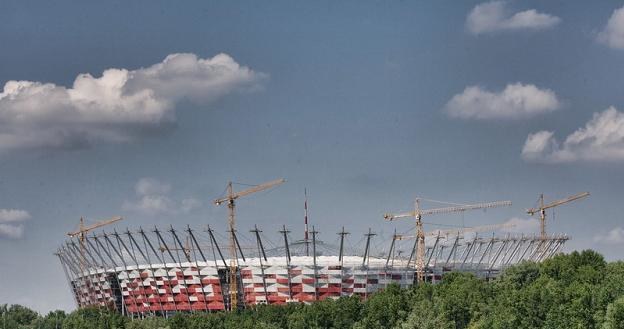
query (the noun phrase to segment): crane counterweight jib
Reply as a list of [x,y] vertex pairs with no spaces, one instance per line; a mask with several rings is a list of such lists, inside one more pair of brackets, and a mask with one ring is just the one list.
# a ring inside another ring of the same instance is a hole
[[222,203],[237,199],[237,198],[268,189],[277,185],[284,183],[286,180],[282,178],[262,184],[253,187],[239,192],[234,193],[225,197],[214,200],[214,205],[221,205]]
[[568,197],[566,198],[557,200],[543,206],[535,208],[527,209],[527,213],[530,215],[533,215],[543,210],[549,209],[569,202],[585,197],[590,195],[590,193],[588,192],[583,192]]
[[497,201],[495,202],[481,203],[469,205],[459,206],[446,207],[442,208],[437,208],[422,210],[418,211],[422,215],[437,214],[460,212],[470,210],[481,209],[494,208],[504,206],[511,206],[513,202],[509,201]]
[[397,215],[386,213],[388,214],[384,214],[384,219],[390,221],[392,221],[398,218],[409,217],[413,217],[414,215],[414,213],[412,211],[411,213],[401,214],[395,214]]
[[100,227],[111,224],[118,221],[122,220],[123,218],[119,216],[115,216],[107,220],[100,221],[91,225],[87,226],[81,226],[78,230],[71,232],[66,233],[71,237],[78,236],[76,235],[87,233],[87,232]]
[[509,206],[512,204],[511,201],[497,201],[495,202],[481,203],[469,205],[446,207],[442,208],[424,209],[419,209],[414,211],[398,214],[385,214],[384,219],[391,221],[395,219],[403,218],[408,217],[414,217],[417,215],[422,215],[443,214],[448,213],[461,212],[469,210],[481,209],[494,208],[504,206]]

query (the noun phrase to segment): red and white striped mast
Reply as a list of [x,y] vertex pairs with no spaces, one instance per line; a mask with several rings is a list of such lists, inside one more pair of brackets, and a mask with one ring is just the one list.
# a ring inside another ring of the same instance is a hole
[[307,197],[307,190],[308,189],[304,188],[304,198],[305,196],[304,205],[304,240],[305,246],[306,256],[309,256],[309,245],[308,240],[309,242],[308,229],[308,218]]

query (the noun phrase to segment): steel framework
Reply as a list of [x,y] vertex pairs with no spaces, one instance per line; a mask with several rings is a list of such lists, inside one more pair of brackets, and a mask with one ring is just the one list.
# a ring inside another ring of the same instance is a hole
[[[346,248],[346,231],[338,232],[338,247],[320,241],[321,233],[312,228],[311,255],[306,256],[307,243],[291,242],[287,228],[282,226],[277,244],[267,240],[259,228],[254,227],[250,239],[230,230],[227,235],[218,235],[211,227],[196,232],[190,228],[145,231],[142,227],[136,231],[94,233],[84,237],[84,247],[75,239],[68,239],[55,253],[63,268],[78,307],[97,305],[113,309],[127,316],[138,317],[153,315],[168,316],[176,312],[210,312],[230,309],[230,276],[237,276],[237,301],[245,307],[261,304],[282,304],[292,302],[308,302],[351,295],[356,295],[364,298],[394,282],[404,287],[416,284],[415,254],[419,245],[408,240],[407,252],[403,253],[394,239],[388,249],[373,250],[375,234],[369,230],[366,234],[364,248]],[[466,271],[485,278],[493,278],[508,266],[524,261],[540,262],[558,253],[569,238],[564,235],[555,235],[544,238],[533,236],[475,237],[468,239],[459,235],[433,237],[425,251],[425,280],[432,282],[440,280],[446,271]],[[238,266],[235,273],[231,273],[230,260],[225,258],[221,249],[230,238],[235,241]],[[247,242],[252,247],[247,247],[239,241]]]

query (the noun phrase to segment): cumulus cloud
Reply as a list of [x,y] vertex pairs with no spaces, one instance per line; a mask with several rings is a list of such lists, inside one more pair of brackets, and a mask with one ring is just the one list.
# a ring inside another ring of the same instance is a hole
[[30,214],[26,211],[25,210],[11,209],[0,209],[0,223],[8,223],[21,222],[27,220],[31,218]]
[[598,234],[594,236],[594,242],[615,245],[620,244],[624,244],[624,228],[620,227],[616,227],[607,232],[602,234]]
[[180,208],[182,212],[187,213],[192,211],[198,208],[202,205],[201,201],[195,198],[186,198],[188,199],[183,199],[181,202]]
[[135,184],[135,192],[137,199],[133,201],[125,201],[121,208],[126,211],[131,211],[147,215],[173,214],[184,213],[188,213],[202,206],[201,200],[193,198],[187,198],[178,202],[171,198],[170,194],[171,190],[171,185],[162,182],[153,178],[142,178]]
[[624,49],[624,7],[614,10],[606,25],[602,31],[598,34],[597,39],[598,41],[603,43],[612,48],[620,49]]
[[542,131],[529,135],[522,150],[522,156],[526,161],[548,163],[557,163],[582,161],[587,162],[624,162],[624,113],[620,112],[613,106],[600,113],[594,113],[593,118],[583,127],[566,137],[563,143],[558,142],[551,131]]
[[474,7],[468,15],[466,21],[466,26],[469,31],[475,35],[500,31],[521,30],[536,30],[549,28],[554,26],[561,22],[561,18],[551,15],[538,12],[534,9],[513,13],[507,7],[507,2],[499,1],[493,1],[480,4]]
[[23,222],[31,218],[30,214],[26,210],[10,209],[0,209],[0,238],[8,238],[13,239],[22,238],[24,231],[24,227],[22,223]]
[[539,159],[545,155],[555,152],[558,148],[558,144],[554,138],[554,133],[549,131],[538,131],[540,132],[529,134],[522,151],[522,155],[524,159],[528,160],[535,159]]
[[99,78],[88,74],[79,74],[70,88],[49,83],[26,81],[7,81],[0,93],[0,150],[79,148],[98,143],[111,143],[126,142],[151,134],[158,133],[171,127],[176,121],[175,104],[181,100],[187,100],[199,104],[207,104],[231,92],[257,89],[265,76],[239,64],[226,54],[220,54],[204,60],[191,53],[176,53],[168,56],[161,62],[146,68],[131,70],[114,68],[105,70]]
[[540,225],[538,220],[534,218],[528,218],[526,219],[515,217],[508,220],[504,223],[510,225],[510,227],[506,227],[500,230],[503,232],[512,233],[522,233],[526,234],[537,233],[539,232]]
[[16,225],[0,224],[0,238],[18,239],[22,237],[24,233],[24,229],[23,225]]
[[546,89],[540,89],[534,85],[530,84],[514,83],[516,84],[508,84],[502,91],[496,92],[485,90],[478,86],[470,86],[465,88],[463,92],[455,95],[446,104],[445,109],[449,116],[456,118],[485,120],[492,119],[517,119],[528,118],[539,114],[551,112],[558,109],[562,106],[556,95],[552,90]]
[[156,179],[152,178],[141,178],[135,186],[135,190],[136,194],[141,196],[148,195],[161,195],[168,194],[171,189],[171,185],[163,183]]

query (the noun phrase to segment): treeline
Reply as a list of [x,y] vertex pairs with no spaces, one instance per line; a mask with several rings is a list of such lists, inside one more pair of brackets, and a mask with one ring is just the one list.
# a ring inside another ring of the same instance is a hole
[[524,263],[510,268],[497,279],[489,282],[478,279],[470,274],[453,272],[446,275],[441,283],[433,285],[426,284],[408,289],[390,286],[384,291],[374,294],[366,302],[353,297],[322,301],[311,305],[263,306],[238,312],[179,314],[168,319],[160,318],[132,320],[111,312],[99,309],[81,309],[68,314],[58,310],[42,317],[32,310],[19,306],[0,306],[1,317],[0,328],[20,329],[27,328],[56,329],[147,329],[166,328],[170,329],[237,328],[426,328],[437,329],[454,328],[594,328],[607,329],[624,328],[624,262],[607,263],[602,256],[592,251],[583,251],[555,257],[540,264]]

